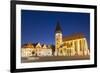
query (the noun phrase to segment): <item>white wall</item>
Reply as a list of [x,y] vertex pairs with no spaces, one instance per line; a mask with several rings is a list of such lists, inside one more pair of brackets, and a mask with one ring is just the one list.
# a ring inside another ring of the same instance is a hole
[[[0,0],[0,73],[9,73],[10,71],[10,0]],[[100,25],[100,7],[99,3],[100,4],[99,0],[33,0],[36,1],[41,1],[52,2],[56,2],[61,3],[59,2],[64,3],[72,3],[83,4],[87,4],[94,5],[98,4],[98,38],[99,36],[98,41],[98,67],[96,68],[92,68],[78,69],[63,70],[48,71],[36,72],[37,73],[45,73],[43,72],[48,73],[56,73],[54,72],[63,73],[76,73],[74,72],[81,73],[99,73],[100,71],[100,44],[99,46],[100,42],[100,32],[99,34],[100,28],[99,29]]]

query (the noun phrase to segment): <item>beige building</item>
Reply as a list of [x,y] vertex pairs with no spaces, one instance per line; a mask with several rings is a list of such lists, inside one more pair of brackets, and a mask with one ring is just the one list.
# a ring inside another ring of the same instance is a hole
[[87,41],[85,37],[80,33],[71,35],[72,36],[67,36],[63,37],[62,31],[60,26],[58,22],[56,27],[55,34],[55,47],[56,51],[55,52],[55,56],[72,56],[76,55],[80,56],[89,55],[89,50]]
[[48,46],[44,44],[42,45],[39,43],[34,44],[28,43],[29,44],[24,44],[21,49],[21,51],[22,57],[26,57],[39,56],[52,56],[52,49],[48,44]]

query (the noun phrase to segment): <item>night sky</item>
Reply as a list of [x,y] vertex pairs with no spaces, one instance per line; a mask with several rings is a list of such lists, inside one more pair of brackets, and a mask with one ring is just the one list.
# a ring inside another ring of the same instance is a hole
[[63,35],[64,36],[68,36],[74,33],[83,33],[87,40],[88,40],[88,44],[90,44],[90,14],[88,13],[78,13],[72,12],[74,13],[70,12],[56,12],[46,11],[42,11],[26,10],[21,10],[21,44],[30,43],[35,43],[39,42],[43,44],[54,44],[55,40],[55,30],[57,22],[59,21],[61,27],[63,32],[62,31]]

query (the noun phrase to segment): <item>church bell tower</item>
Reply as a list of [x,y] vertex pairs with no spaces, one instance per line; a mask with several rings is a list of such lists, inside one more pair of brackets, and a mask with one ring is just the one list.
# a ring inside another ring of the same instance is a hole
[[62,29],[61,31],[60,23],[58,21],[56,26],[55,33],[55,55],[58,55],[58,51],[60,46],[62,42]]

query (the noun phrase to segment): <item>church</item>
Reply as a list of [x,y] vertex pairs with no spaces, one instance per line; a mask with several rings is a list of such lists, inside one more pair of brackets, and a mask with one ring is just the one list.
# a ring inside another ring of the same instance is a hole
[[89,51],[88,44],[86,39],[81,33],[75,34],[68,36],[63,36],[61,27],[60,26],[59,22],[58,22],[56,27],[55,34],[55,56],[73,56],[77,55],[80,56],[89,55]]
[[29,43],[22,45],[21,50],[21,57],[30,57],[34,56],[32,57],[36,56],[40,56],[38,57],[43,56],[89,56],[90,54],[90,49],[89,49],[87,41],[83,34],[80,33],[71,35],[69,36],[63,36],[63,33],[59,22],[58,21],[55,29],[55,45],[50,45],[42,44],[38,42],[39,43]]

